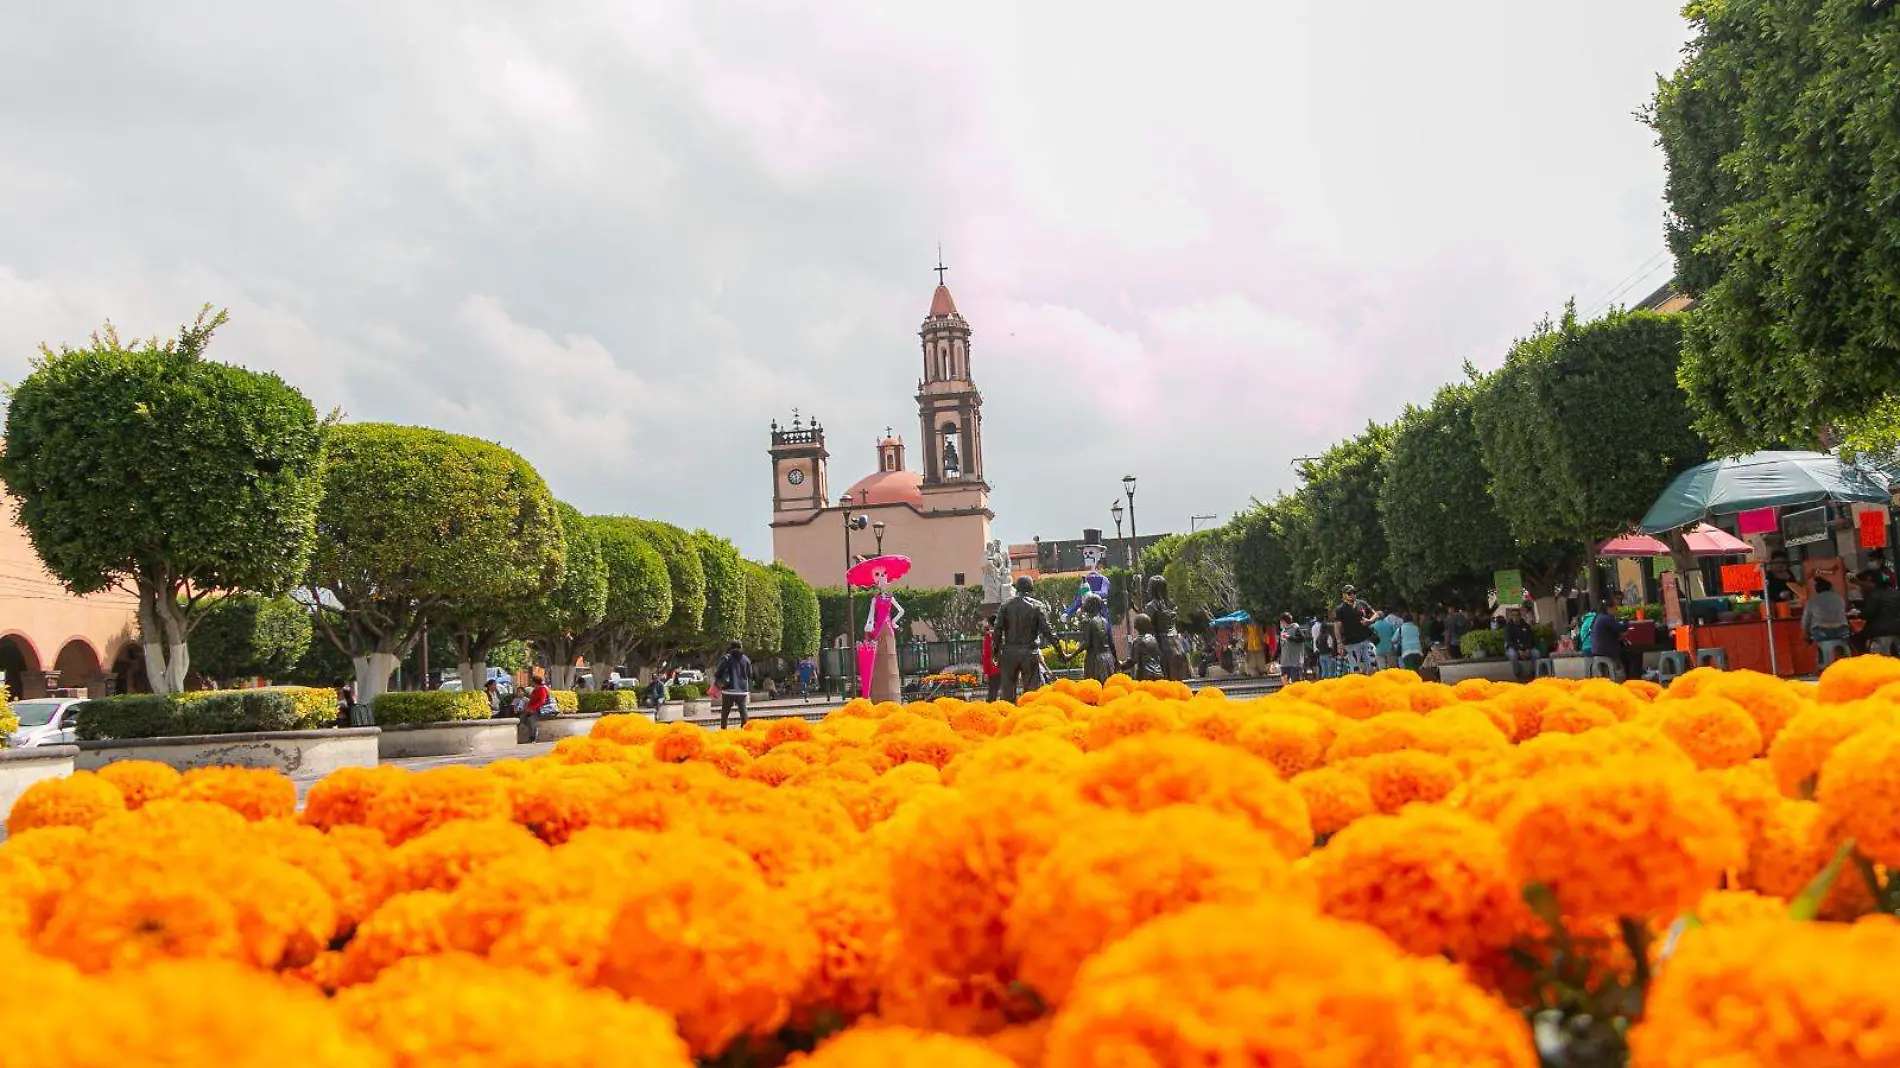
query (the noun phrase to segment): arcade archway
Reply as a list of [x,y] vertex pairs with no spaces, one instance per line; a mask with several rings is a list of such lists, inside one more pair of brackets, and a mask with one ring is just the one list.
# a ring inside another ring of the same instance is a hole
[[14,700],[46,696],[42,663],[34,646],[22,635],[14,633],[0,636],[0,676],[4,676],[8,693]]

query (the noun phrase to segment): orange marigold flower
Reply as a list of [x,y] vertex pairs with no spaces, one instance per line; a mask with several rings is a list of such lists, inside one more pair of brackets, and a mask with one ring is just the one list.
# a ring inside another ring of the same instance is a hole
[[1690,907],[1729,870],[1741,866],[1745,847],[1735,819],[1708,782],[1667,765],[1633,759],[1610,767],[1564,771],[1535,782],[1510,803],[1499,823],[1519,883],[1543,883],[1555,897],[1568,917],[1641,917],[1672,914]]
[[652,743],[652,752],[656,760],[668,763],[680,763],[691,759],[699,754],[707,745],[710,732],[694,724],[685,722],[674,722],[663,727]]
[[[1746,865],[1741,872],[1738,885],[1762,894],[1791,900],[1800,895],[1832,859],[1837,843],[1834,827],[1818,803],[1784,799],[1768,812],[1750,843]],[[1866,881],[1849,865],[1836,880],[1821,904],[1819,917],[1832,921],[1850,920],[1873,910],[1875,902]]]
[[1841,703],[1816,705],[1805,710],[1787,722],[1767,753],[1782,793],[1791,798],[1812,797],[1824,763],[1835,747],[1847,739],[1871,727],[1892,725],[1900,718],[1894,706],[1877,701],[1852,701]]
[[981,793],[951,794],[943,803],[932,806],[927,817],[892,829],[891,854],[892,901],[896,915],[895,926],[910,947],[932,969],[951,976],[1001,972],[1009,962],[1005,918],[1026,869],[1041,859],[1077,818],[1077,801],[1049,781],[1027,778],[995,781]]
[[1046,1068],[1085,1068],[1102,1065],[1335,1065],[1356,1068],[1412,1064],[1419,1037],[1409,1030],[1411,976],[1397,948],[1368,927],[1303,913],[1281,901],[1248,906],[1204,905],[1149,923],[1091,959],[1078,974],[1071,997],[1049,1032]]
[[717,853],[706,860],[690,841],[669,842],[666,852],[633,874],[620,889],[620,904],[608,942],[615,948],[601,963],[598,982],[622,994],[643,1000],[673,1015],[695,1056],[718,1057],[736,1038],[773,1034],[788,1020],[792,999],[804,988],[817,961],[817,941],[811,930],[785,920],[790,904],[754,873],[735,872]]
[[1665,704],[1703,694],[1727,698],[1742,706],[1755,719],[1763,737],[1764,747],[1772,745],[1784,725],[1812,703],[1792,685],[1774,676],[1750,670],[1738,670],[1727,672],[1715,672],[1691,690],[1685,691],[1679,679],[1657,703]]
[[61,778],[42,779],[27,786],[13,803],[7,818],[8,835],[17,835],[34,829],[65,826],[86,827],[109,815],[125,811],[125,800],[119,788],[109,781],[89,772],[79,771]]
[[1335,768],[1319,768],[1294,776],[1290,783],[1299,791],[1307,805],[1314,832],[1320,838],[1331,836],[1361,818],[1377,811],[1365,780],[1350,770]]
[[1239,816],[1274,838],[1286,857],[1300,857],[1310,850],[1314,833],[1301,793],[1279,777],[1274,768],[1244,752],[1188,736],[1151,735],[1130,739],[1089,757],[1074,779],[1081,799],[1104,808],[1141,812],[1176,804],[1196,805]]
[[1751,842],[1757,837],[1770,812],[1784,800],[1776,785],[1773,767],[1765,760],[1759,759],[1733,767],[1699,772],[1700,776],[1713,784],[1724,803],[1736,817],[1745,839]]
[[590,736],[626,746],[643,746],[651,743],[660,732],[661,728],[645,715],[633,713],[604,715],[598,719],[590,730]]
[[342,825],[367,825],[369,806],[373,800],[388,792],[406,787],[409,777],[408,772],[389,764],[368,768],[346,767],[332,772],[311,786],[307,793],[301,819],[305,823],[326,831]]
[[879,957],[878,988],[878,1019],[881,1023],[968,1038],[992,1037],[1010,1027],[1031,1022],[1045,1011],[1037,998],[1022,985],[992,971],[975,974],[947,974],[934,968],[921,956],[911,951],[899,936],[887,937]]
[[1415,749],[1443,753],[1438,725],[1424,715],[1407,711],[1382,714],[1358,721],[1341,724],[1335,740],[1326,752],[1326,763],[1334,764],[1369,755]]
[[827,1041],[808,1057],[800,1061],[801,1068],[886,1068],[893,1065],[928,1065],[932,1068],[1012,1068],[1014,1062],[981,1042],[908,1028],[880,1025],[856,1027]]
[[447,766],[411,774],[395,788],[372,795],[366,810],[367,822],[382,831],[391,845],[399,845],[434,828],[458,819],[508,820],[513,814],[506,781],[471,766]]
[[764,732],[768,747],[775,748],[780,745],[790,742],[812,742],[816,735],[812,724],[799,717],[787,717],[774,720],[769,723]]
[[1358,674],[1319,682],[1304,698],[1329,709],[1337,715],[1351,720],[1364,720],[1383,713],[1411,712],[1410,698],[1405,687],[1387,680],[1374,680]]
[[884,734],[879,741],[882,751],[895,763],[922,763],[941,769],[968,747],[968,743],[945,723],[934,721],[922,721],[902,731]]
[[1459,968],[1443,960],[1425,958],[1404,962],[1408,1011],[1403,1022],[1411,1052],[1409,1068],[1537,1068],[1540,1059],[1524,1016],[1474,985]]
[[1165,733],[1178,729],[1181,724],[1180,714],[1173,706],[1150,700],[1132,699],[1117,702],[1100,710],[1089,722],[1086,737],[1086,748],[1091,751],[1103,750],[1127,738],[1155,732]]
[[120,788],[127,810],[136,810],[150,801],[168,798],[176,792],[183,777],[180,772],[168,765],[151,760],[123,760],[109,763],[98,769],[96,775]]
[[487,958],[495,964],[528,969],[541,974],[562,976],[582,985],[591,985],[609,951],[616,909],[603,900],[555,901],[537,904],[526,910],[492,945]]
[[744,766],[742,773],[743,778],[769,786],[777,786],[807,769],[808,765],[794,755],[776,752],[768,752]]
[[337,934],[346,933],[375,907],[386,893],[386,879],[379,873],[366,877],[358,871],[339,841],[311,827],[279,820],[268,820],[247,824],[240,837],[244,849],[275,858],[309,875],[328,895],[337,913]]
[[1009,1026],[984,1039],[986,1046],[1006,1058],[1018,1068],[1042,1068],[1045,1057],[1048,1032],[1053,1022],[1053,1017],[1045,1017],[1031,1022]]
[[1650,987],[1644,1018],[1630,1033],[1631,1068],[1705,1068],[1712,1065],[1846,1066],[1893,1063],[1893,1051],[1900,1047],[1900,1002],[1890,990],[1868,980],[1900,953],[1900,924],[1792,924],[1769,921],[1693,930]]
[[961,736],[972,739],[994,737],[1002,730],[1005,720],[1001,712],[984,704],[960,703],[949,715],[947,724]]
[[1837,660],[1821,673],[1814,699],[1822,704],[1838,704],[1868,698],[1887,685],[1900,682],[1900,659],[1881,656],[1858,656]]
[[1454,761],[1447,757],[1426,751],[1407,750],[1377,754],[1353,761],[1341,767],[1365,781],[1375,809],[1389,815],[1412,803],[1435,803],[1453,797],[1463,785],[1463,777]]
[[143,868],[87,879],[60,897],[38,937],[37,948],[44,954],[66,960],[88,973],[132,969],[165,959],[246,960],[236,909],[219,892],[190,875]]
[[[335,1002],[337,1015],[388,1055],[391,1068],[435,1068],[444,1064],[482,1065],[486,1068],[571,1068],[582,1065],[626,1064],[649,1068],[689,1068],[692,1062],[670,1019],[652,1007],[519,969],[454,955],[445,957],[406,960],[386,970],[374,982],[340,992]],[[533,1007],[533,1026],[524,1028],[519,1014],[525,995]]]
[[296,810],[296,788],[289,778],[274,769],[235,767],[209,767],[192,769],[185,772],[172,798],[182,801],[200,801],[224,805],[250,820],[293,817]]
[[1297,715],[1269,713],[1252,717],[1241,726],[1235,740],[1239,747],[1271,765],[1284,777],[1289,779],[1319,766],[1323,758],[1325,741],[1331,730],[1315,720]]
[[1900,867],[1900,823],[1894,818],[1900,814],[1900,786],[1900,727],[1879,725],[1841,742],[1825,760],[1815,796],[1824,814],[1834,822],[1842,836],[1854,839],[1859,853],[1887,867]]
[[1405,950],[1418,955],[1446,954],[1459,961],[1510,944],[1524,921],[1519,892],[1501,837],[1493,827],[1458,811],[1415,805],[1393,816],[1374,816],[1359,820],[1334,836],[1324,849],[1315,852],[1308,869],[1318,888],[1320,907],[1326,914],[1379,928]]
[[632,762],[644,758],[644,750],[637,750],[624,744],[602,737],[591,735],[562,738],[558,740],[548,755],[549,760],[560,765],[569,766],[589,764],[610,764]]
[[827,869],[809,872],[795,879],[786,890],[818,942],[818,961],[797,1001],[800,1016],[816,1011],[833,1012],[849,1020],[869,1012],[877,1006],[879,952],[893,925],[889,868],[879,857],[861,855]]
[[1761,894],[1747,890],[1711,890],[1703,896],[1693,910],[1695,918],[1704,926],[1745,924],[1763,921],[1791,921],[1788,902],[1783,898]]
[[1182,730],[1186,733],[1222,744],[1234,744],[1241,728],[1251,717],[1241,706],[1225,701],[1196,699],[1188,704],[1182,715]]
[[440,953],[450,948],[445,920],[452,898],[443,891],[423,890],[397,894],[384,901],[378,909],[359,924],[354,935],[344,949],[337,976],[339,983],[346,985],[370,982],[385,969],[403,959]]
[[1280,854],[1277,841],[1237,817],[1185,805],[1138,814],[1098,813],[1079,821],[1038,861],[1027,868],[1006,917],[1007,945],[1020,962],[1019,974],[1049,1005],[1061,1005],[1082,962],[1147,921],[1204,902],[1248,903],[1267,896],[1311,899],[1311,888]]
[[452,891],[472,872],[508,856],[542,851],[547,847],[528,830],[512,822],[501,820],[456,820],[439,826],[410,840],[396,848],[392,859],[395,867],[397,891],[433,890]]
[[753,757],[746,749],[738,745],[721,743],[707,746],[694,760],[707,764],[719,770],[729,778],[736,778],[744,776],[747,768],[753,763]]
[[1735,702],[1718,696],[1706,695],[1692,700],[1661,703],[1654,706],[1659,717],[1658,728],[1703,768],[1725,768],[1744,763],[1761,754],[1763,746],[1761,731],[1754,717]]
[[595,764],[579,764],[542,770],[507,782],[512,820],[548,844],[561,844],[579,830],[592,825],[604,805],[623,788],[625,780],[617,768]]
[[1065,740],[1044,731],[995,739],[961,755],[943,769],[941,777],[944,784],[963,787],[977,787],[996,778],[1024,774],[1057,777],[1066,776],[1082,763],[1083,753]]
[[1612,726],[1621,721],[1616,712],[1599,702],[1568,697],[1544,707],[1540,720],[1540,736],[1555,733],[1581,734],[1591,730]]
[[387,1068],[385,1056],[353,1031],[331,1011],[329,1002],[300,985],[221,962],[169,961],[92,982],[81,995],[46,1003],[33,1026],[8,1037],[5,1057],[8,1064],[81,1068],[167,1068],[178,1065],[252,1066],[282,1063],[292,1052],[300,1068]]
[[1676,745],[1651,726],[1633,722],[1596,730],[1580,735],[1557,733],[1531,738],[1503,754],[1501,758],[1471,771],[1465,808],[1480,819],[1495,820],[1512,799],[1538,779],[1559,769],[1600,767],[1634,758],[1665,763],[1687,773],[1697,770],[1694,763]]

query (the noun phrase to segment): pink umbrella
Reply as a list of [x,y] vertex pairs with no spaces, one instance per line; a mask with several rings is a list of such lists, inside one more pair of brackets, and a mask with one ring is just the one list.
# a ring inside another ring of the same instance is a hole
[[1666,544],[1652,536],[1632,533],[1608,540],[1597,548],[1597,555],[1611,557],[1658,557],[1670,555],[1670,549]]
[[1707,523],[1702,523],[1684,533],[1684,541],[1692,556],[1720,556],[1749,555],[1754,551],[1749,543]]
[[873,557],[860,561],[848,570],[846,576],[847,582],[853,586],[863,588],[876,586],[875,571],[883,570],[888,581],[894,582],[902,578],[911,567],[911,559],[902,555],[888,554]]

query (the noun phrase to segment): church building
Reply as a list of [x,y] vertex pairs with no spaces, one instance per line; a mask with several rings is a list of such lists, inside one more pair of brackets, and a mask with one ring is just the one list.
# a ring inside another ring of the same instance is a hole
[[[900,585],[916,587],[980,586],[992,519],[983,464],[981,396],[973,381],[970,360],[971,331],[941,277],[920,330],[924,368],[917,390],[921,456],[908,456],[904,438],[889,432],[876,444],[874,469],[833,498],[828,488],[825,428],[796,414],[788,428],[772,423],[770,452],[774,485],[772,523],[774,556],[816,587],[840,586],[850,558],[886,553],[908,555],[913,567]],[[849,556],[846,549],[847,523],[862,514],[871,525],[849,532]]]

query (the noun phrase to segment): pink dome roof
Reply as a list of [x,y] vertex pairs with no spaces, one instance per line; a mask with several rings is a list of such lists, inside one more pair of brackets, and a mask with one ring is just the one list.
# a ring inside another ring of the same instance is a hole
[[934,291],[928,318],[936,319],[946,318],[957,314],[957,309],[948,287],[941,284]]
[[853,484],[848,491],[854,505],[859,504],[889,504],[906,503],[916,505],[921,505],[921,474],[913,471],[896,470],[875,472]]

